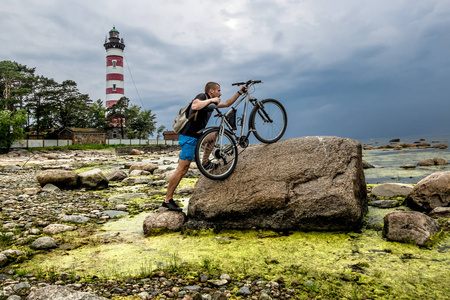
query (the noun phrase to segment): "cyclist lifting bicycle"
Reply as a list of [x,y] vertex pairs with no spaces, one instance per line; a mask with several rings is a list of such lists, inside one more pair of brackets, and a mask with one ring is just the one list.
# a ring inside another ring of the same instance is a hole
[[182,146],[177,168],[174,173],[170,178],[165,201],[163,202],[162,206],[168,208],[169,210],[180,211],[182,210],[173,199],[173,195],[176,188],[185,174],[187,173],[190,164],[194,158],[196,146],[198,139],[202,134],[202,130],[204,130],[211,116],[212,112],[211,106],[207,107],[209,105],[219,108],[230,107],[239,97],[239,96],[247,92],[247,86],[243,86],[232,96],[224,102],[220,101],[221,93],[220,84],[213,82],[208,82],[205,87],[205,92],[197,95],[192,102],[188,112],[188,116],[195,114],[188,122],[180,133],[179,138],[179,145]]

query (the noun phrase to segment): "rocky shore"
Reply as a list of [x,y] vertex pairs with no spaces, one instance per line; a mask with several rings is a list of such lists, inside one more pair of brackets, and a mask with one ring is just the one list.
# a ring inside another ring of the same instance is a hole
[[[187,279],[175,273],[167,274],[163,271],[156,272],[153,276],[142,279],[112,280],[103,280],[94,277],[87,279],[71,273],[59,273],[46,270],[44,274],[33,274],[23,273],[19,264],[35,254],[16,249],[28,246],[38,252],[57,248],[69,251],[89,242],[81,241],[79,245],[72,243],[65,243],[51,236],[60,232],[76,230],[81,231],[82,236],[87,237],[95,232],[97,226],[105,223],[123,214],[134,214],[145,211],[154,211],[159,209],[163,193],[160,189],[168,183],[164,180],[148,178],[140,195],[148,200],[139,205],[122,204],[115,201],[105,203],[99,195],[83,188],[71,190],[49,189],[41,188],[36,175],[45,170],[65,170],[70,171],[93,166],[108,170],[129,169],[132,165],[146,161],[156,166],[153,171],[160,178],[168,178],[176,165],[178,151],[173,149],[168,150],[160,149],[156,152],[132,151],[120,149],[121,156],[116,156],[114,151],[70,151],[58,152],[38,151],[31,153],[24,150],[17,150],[5,155],[0,155],[0,193],[1,209],[0,236],[0,299],[46,299],[55,299],[64,295],[83,293],[83,299],[101,299],[96,296],[108,298],[134,296],[140,299],[167,298],[194,299],[225,299],[230,296],[231,290],[237,290],[238,295],[248,296],[257,293],[260,299],[268,299],[272,297],[287,299],[294,294],[292,289],[286,288],[282,279],[278,281],[246,280],[232,282],[229,275],[223,273],[219,278],[200,273],[194,278]],[[112,198],[131,196],[135,197],[136,193],[122,192],[123,185],[116,185],[111,181],[108,191]],[[128,187],[144,183],[139,181],[140,175],[150,175],[144,169],[129,177]],[[33,294],[44,287],[59,286],[61,288],[47,291],[45,298]],[[176,192],[186,197],[192,192],[192,188],[182,188]],[[200,176],[194,165],[189,176]]]
[[[141,275],[109,279],[102,276],[88,276],[75,272],[62,272],[56,269],[42,269],[29,273],[21,266],[33,257],[57,250],[62,254],[85,247],[92,247],[99,243],[107,245],[117,237],[92,238],[100,227],[121,217],[138,215],[143,212],[154,212],[159,210],[167,182],[176,165],[178,153],[175,149],[163,150],[156,152],[138,151],[121,156],[112,151],[74,151],[52,152],[42,151],[30,153],[21,150],[0,156],[0,200],[1,204],[0,239],[0,299],[16,300],[23,299],[155,299],[167,298],[190,299],[215,299],[238,298],[261,299],[297,299],[300,292],[312,298],[321,287],[318,283],[320,276],[310,276],[302,281],[289,276],[292,270],[282,272],[285,276],[270,280],[256,276],[231,276],[219,270],[212,271],[207,259],[202,262],[202,269],[183,271],[186,266],[181,262],[166,265],[156,270],[140,270]],[[42,187],[36,175],[46,170],[61,170],[81,173],[98,168],[108,175],[119,175],[120,182],[110,178],[108,188],[99,191],[88,186],[79,186],[73,189],[61,189],[57,187]],[[338,276],[339,280],[356,286],[364,280],[368,263],[349,264],[351,274],[344,273]],[[389,204],[383,192],[376,191],[369,199],[374,207]],[[189,197],[193,191],[192,186],[181,186],[177,191],[178,201],[183,204],[183,198]],[[370,219],[367,224],[375,234],[381,230],[378,220]],[[263,260],[270,269],[280,264],[277,258],[268,257]],[[214,237],[219,244],[227,245],[234,242],[234,237]],[[188,176],[195,182],[199,174],[193,164]],[[361,245],[350,251],[353,255],[360,256]],[[282,237],[283,233],[269,233],[267,238]],[[300,267],[296,272],[305,276],[307,272]],[[381,248],[380,252],[384,255],[394,252]],[[342,234],[337,233],[332,239],[341,238]],[[356,241],[360,239],[354,235],[349,236]],[[266,239],[263,232],[259,238]],[[390,208],[399,206],[391,203]],[[120,178],[120,172],[126,174]],[[405,257],[400,253],[401,261]],[[442,251],[447,251],[444,245]]]

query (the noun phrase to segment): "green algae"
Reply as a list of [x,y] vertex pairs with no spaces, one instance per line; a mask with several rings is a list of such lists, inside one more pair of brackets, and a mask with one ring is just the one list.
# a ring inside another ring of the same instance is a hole
[[71,271],[87,277],[96,276],[103,278],[146,277],[158,269],[190,275],[194,271],[201,271],[217,277],[224,272],[230,274],[234,280],[243,280],[247,278],[263,278],[267,280],[276,280],[282,277],[286,283],[301,282],[301,287],[295,287],[311,296],[327,298],[354,298],[355,292],[360,299],[404,298],[441,299],[450,292],[448,284],[450,277],[448,270],[450,262],[450,238],[443,238],[431,248],[422,248],[409,244],[390,242],[382,238],[381,231],[364,230],[360,233],[346,232],[295,232],[285,234],[269,231],[244,231],[232,230],[216,233],[204,231],[196,235],[172,233],[144,238],[142,225],[147,213],[143,213],[132,217],[127,217],[105,224],[95,235],[88,237],[82,247],[69,251],[56,250],[43,254],[37,254],[29,261],[25,262],[20,266],[31,272],[35,266],[62,271]]

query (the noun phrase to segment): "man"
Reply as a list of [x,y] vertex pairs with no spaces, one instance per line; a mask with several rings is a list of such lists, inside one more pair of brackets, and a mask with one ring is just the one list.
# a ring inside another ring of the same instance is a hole
[[205,87],[205,93],[202,93],[196,96],[192,103],[187,116],[197,113],[195,117],[191,118],[179,134],[179,145],[182,146],[177,168],[170,179],[165,200],[162,205],[170,210],[178,211],[182,211],[182,210],[173,199],[173,195],[176,188],[179,184],[181,180],[188,170],[191,162],[194,158],[196,144],[200,134],[197,133],[206,127],[212,112],[211,110],[201,110],[211,103],[215,103],[218,109],[231,106],[236,101],[240,95],[246,91],[246,87],[244,86],[230,98],[224,102],[220,101],[221,93],[220,84],[213,82],[208,82]]

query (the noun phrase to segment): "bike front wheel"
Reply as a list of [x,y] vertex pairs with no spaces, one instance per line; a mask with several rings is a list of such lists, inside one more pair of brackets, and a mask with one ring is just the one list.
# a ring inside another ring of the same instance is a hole
[[231,175],[236,167],[238,155],[236,144],[231,134],[225,131],[223,135],[219,135],[219,128],[211,129],[202,134],[197,143],[195,153],[195,158],[198,168],[203,175],[210,179],[217,180],[221,180],[225,179]]
[[254,107],[250,115],[249,122],[249,128],[253,129],[253,133],[258,140],[264,143],[273,143],[279,140],[283,135],[286,129],[287,125],[287,115],[285,109],[282,104],[278,101],[274,99],[267,99],[260,101],[261,106],[257,105]]

